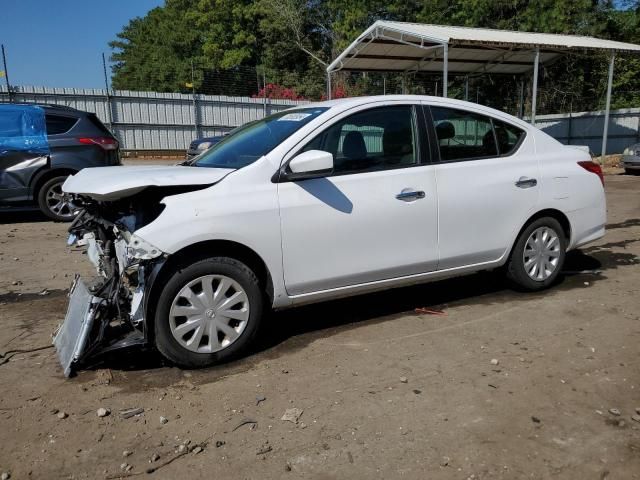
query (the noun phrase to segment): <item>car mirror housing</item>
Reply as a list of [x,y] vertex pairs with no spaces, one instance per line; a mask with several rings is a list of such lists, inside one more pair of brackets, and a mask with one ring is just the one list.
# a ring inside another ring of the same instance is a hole
[[289,162],[287,171],[283,172],[282,179],[290,181],[314,178],[327,176],[333,172],[334,162],[333,155],[329,152],[318,150],[311,150],[302,153],[296,156]]

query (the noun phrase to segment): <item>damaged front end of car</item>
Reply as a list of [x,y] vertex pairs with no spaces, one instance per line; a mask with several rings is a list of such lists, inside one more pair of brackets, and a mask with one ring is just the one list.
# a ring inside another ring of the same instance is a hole
[[145,191],[132,197],[115,201],[97,201],[88,197],[78,196],[83,207],[69,229],[68,245],[86,249],[87,256],[96,269],[98,276],[90,281],[76,276],[69,293],[69,305],[65,319],[54,335],[54,344],[65,375],[69,376],[90,359],[107,352],[126,347],[146,344],[148,340],[144,301],[150,278],[166,259],[164,252],[135,235],[135,231],[157,218],[165,207],[159,202],[165,193]]
[[86,168],[68,178],[62,186],[63,192],[71,196],[75,205],[82,206],[69,229],[69,244],[86,250],[86,254],[98,273],[96,279],[86,280],[76,276],[69,293],[69,305],[65,319],[54,335],[54,345],[66,376],[87,365],[99,355],[126,347],[151,344],[150,320],[146,313],[154,281],[169,257],[168,253],[154,245],[154,239],[143,238],[138,234],[153,222],[167,222],[169,227],[175,214],[167,215],[167,198],[207,188],[217,183],[235,170],[215,168],[202,169],[183,166],[148,165]]

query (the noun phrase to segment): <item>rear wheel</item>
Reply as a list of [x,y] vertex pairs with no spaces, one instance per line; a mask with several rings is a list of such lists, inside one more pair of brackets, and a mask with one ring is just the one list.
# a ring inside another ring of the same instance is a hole
[[184,268],[178,269],[168,281],[160,296],[155,320],[156,346],[165,357],[181,367],[194,368],[209,366],[228,360],[238,355],[250,345],[256,336],[263,312],[263,296],[257,277],[246,265],[234,259],[226,257],[214,257],[198,261]]
[[74,204],[69,195],[65,194],[62,190],[62,186],[68,176],[58,176],[50,179],[43,184],[38,192],[37,198],[39,207],[46,216],[56,221],[67,222],[72,221],[75,217],[78,207]]
[[555,218],[545,217],[536,220],[526,227],[518,238],[514,247],[507,265],[507,277],[520,288],[531,291],[541,290],[548,287],[555,281],[563,266],[566,250],[566,239],[561,225]]

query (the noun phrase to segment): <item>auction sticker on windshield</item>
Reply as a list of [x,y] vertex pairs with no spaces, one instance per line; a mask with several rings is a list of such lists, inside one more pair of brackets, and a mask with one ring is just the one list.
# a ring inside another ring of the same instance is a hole
[[296,113],[290,113],[283,116],[278,119],[277,121],[300,121],[310,116],[312,114],[308,113],[298,112]]

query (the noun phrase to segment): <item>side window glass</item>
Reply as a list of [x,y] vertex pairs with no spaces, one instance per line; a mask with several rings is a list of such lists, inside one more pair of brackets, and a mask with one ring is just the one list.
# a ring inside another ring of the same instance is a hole
[[354,114],[336,123],[316,137],[304,147],[303,151],[314,150],[322,150],[332,153],[334,157],[334,174],[357,173],[410,166],[418,163],[417,138],[414,119],[413,106],[393,106],[376,108]]
[[65,133],[69,131],[76,123],[78,119],[76,118],[56,115],[46,114],[45,118],[46,124],[47,135],[53,135]]
[[500,155],[508,155],[514,152],[519,145],[525,134],[523,130],[507,123],[494,119],[493,123]]
[[498,151],[491,121],[489,117],[465,111],[448,108],[431,106],[431,109],[440,152],[441,161],[466,160],[498,156]]

